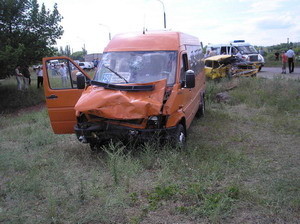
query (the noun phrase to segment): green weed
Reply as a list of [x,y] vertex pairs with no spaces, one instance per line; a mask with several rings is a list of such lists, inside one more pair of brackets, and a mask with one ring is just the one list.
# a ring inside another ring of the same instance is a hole
[[119,185],[122,182],[126,184],[129,187],[130,178],[137,174],[138,171],[139,173],[140,167],[140,163],[132,158],[130,154],[126,154],[125,150],[125,146],[120,143],[115,143],[111,142],[108,146],[103,146],[103,149],[106,153],[108,158],[107,159],[107,164],[110,170],[115,185]]
[[178,187],[174,185],[169,185],[171,186],[159,186],[155,187],[155,189],[149,193],[147,197],[149,204],[150,209],[152,210],[157,209],[159,202],[163,200],[167,200],[172,198],[178,191]]
[[[74,135],[54,135],[51,130],[47,110],[23,112],[18,114],[2,114],[0,121],[0,223],[144,223],[169,222],[220,223],[245,223],[249,222],[280,223],[298,223],[300,203],[299,188],[299,136],[300,130],[298,97],[300,82],[281,80],[240,79],[220,82],[208,82],[207,103],[207,113],[203,119],[194,120],[188,132],[188,141],[185,149],[176,149],[155,144],[135,145],[125,146],[120,143],[112,143],[104,147],[102,152],[91,153],[88,146],[79,143]],[[214,95],[236,84],[237,87],[230,89],[231,100],[227,103],[217,103]],[[11,90],[12,98],[17,98],[16,92]]]

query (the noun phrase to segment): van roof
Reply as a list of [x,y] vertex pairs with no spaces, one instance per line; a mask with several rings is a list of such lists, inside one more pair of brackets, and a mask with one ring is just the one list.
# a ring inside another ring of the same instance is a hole
[[232,43],[218,44],[209,44],[206,46],[211,47],[222,47],[227,46],[225,47],[230,46],[248,46],[252,45],[246,42],[240,42],[238,43]]
[[179,47],[183,45],[200,45],[198,38],[184,33],[172,31],[152,31],[150,32],[146,32],[145,34],[141,33],[129,33],[121,34],[117,35],[112,39],[104,50],[104,52],[121,51],[147,51],[178,50]]

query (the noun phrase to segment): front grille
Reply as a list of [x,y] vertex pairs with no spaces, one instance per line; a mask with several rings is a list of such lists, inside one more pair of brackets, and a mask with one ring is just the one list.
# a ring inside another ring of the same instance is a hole
[[92,114],[88,114],[88,115],[90,118],[91,119],[100,119],[102,121],[108,121],[119,122],[123,123],[136,124],[141,124],[143,121],[143,119],[126,119],[122,120],[118,119],[109,119],[97,116]]

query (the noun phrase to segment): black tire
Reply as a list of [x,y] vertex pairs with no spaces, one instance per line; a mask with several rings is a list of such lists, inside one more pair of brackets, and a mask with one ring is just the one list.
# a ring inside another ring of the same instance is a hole
[[205,108],[206,110],[205,105],[205,98],[203,94],[201,94],[201,102],[199,106],[198,111],[196,113],[196,117],[198,118],[203,117],[205,113]]
[[185,146],[186,142],[186,134],[184,126],[182,124],[178,124],[175,131],[174,132],[171,137],[171,142],[172,146],[182,148]]
[[262,67],[261,65],[258,69],[258,72],[260,72],[262,68]]

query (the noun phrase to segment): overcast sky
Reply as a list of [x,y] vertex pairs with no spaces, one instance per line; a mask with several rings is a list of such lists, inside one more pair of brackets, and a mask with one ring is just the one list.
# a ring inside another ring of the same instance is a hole
[[[184,32],[197,36],[204,45],[211,43],[215,44],[220,43],[225,43],[237,39],[243,39],[254,45],[270,46],[275,44],[287,42],[287,37],[292,42],[300,42],[300,0],[182,0],[162,0],[165,7],[166,15],[167,29]],[[149,30],[156,30],[163,29],[164,24],[163,19],[163,4],[157,0],[38,0],[39,3],[45,3],[46,7],[52,10],[54,3],[58,3],[58,10],[64,18],[61,24],[64,29],[64,34],[61,39],[56,42],[58,46],[70,45],[73,51],[81,50],[83,44],[89,53],[95,53],[102,52],[108,41],[109,31],[113,36],[118,33],[131,32],[142,32],[144,26]]]

